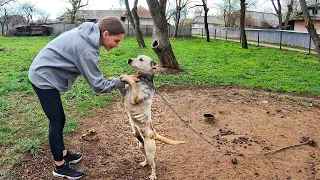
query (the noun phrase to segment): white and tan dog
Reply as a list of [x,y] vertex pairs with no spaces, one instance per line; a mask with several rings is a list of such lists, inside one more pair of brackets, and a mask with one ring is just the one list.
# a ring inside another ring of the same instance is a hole
[[156,179],[156,167],[155,162],[156,144],[155,140],[157,140],[169,144],[179,144],[186,143],[183,141],[177,141],[166,138],[156,133],[154,129],[152,124],[151,111],[151,107],[154,93],[155,89],[153,81],[154,75],[157,69],[157,63],[153,61],[149,56],[141,55],[136,58],[132,58],[128,60],[128,64],[137,72],[141,80],[140,82],[136,82],[131,79],[128,75],[123,75],[120,77],[122,81],[126,82],[129,85],[124,89],[120,90],[121,94],[125,97],[125,108],[129,117],[129,121],[132,127],[134,136],[139,140],[139,149],[143,152],[144,156],[144,161],[139,165],[143,166],[150,165],[152,169],[152,172],[150,178],[152,180]]

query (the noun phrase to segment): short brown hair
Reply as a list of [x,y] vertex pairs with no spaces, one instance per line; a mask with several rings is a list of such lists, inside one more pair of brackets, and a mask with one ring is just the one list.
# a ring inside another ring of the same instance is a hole
[[110,35],[114,35],[125,34],[125,29],[121,21],[116,17],[111,16],[107,16],[99,20],[98,25],[100,32],[103,32],[108,31]]

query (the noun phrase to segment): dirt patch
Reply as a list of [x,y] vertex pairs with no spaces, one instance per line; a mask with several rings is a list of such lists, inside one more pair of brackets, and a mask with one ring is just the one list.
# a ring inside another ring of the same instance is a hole
[[8,52],[12,51],[12,50],[1,48],[0,47],[0,52]]
[[[320,150],[319,146],[302,145],[266,155],[263,153],[299,143],[302,137],[308,137],[320,142],[320,118],[319,97],[308,98],[296,97],[258,90],[250,90],[233,87],[199,88],[191,88],[177,88],[161,89],[160,93],[177,113],[175,113],[163,101],[159,94],[155,94],[152,110],[154,125],[158,133],[177,140],[186,140],[186,144],[173,146],[157,143],[157,155],[156,162],[158,179],[191,179],[270,179],[320,179]],[[86,174],[83,179],[147,179],[150,174],[150,167],[140,167],[139,164],[143,159],[132,135],[122,101],[118,100],[102,110],[96,112],[92,117],[80,119],[81,127],[78,133],[66,138],[66,146],[73,150],[84,153],[84,159],[76,167],[83,169]],[[21,179],[53,179],[51,173],[53,165],[50,152],[47,148],[36,157],[26,156],[24,162],[15,166],[14,171],[15,176]],[[99,141],[85,141],[80,137],[93,127],[99,137]],[[216,121],[212,124],[204,123],[202,116],[207,113],[214,115]]]

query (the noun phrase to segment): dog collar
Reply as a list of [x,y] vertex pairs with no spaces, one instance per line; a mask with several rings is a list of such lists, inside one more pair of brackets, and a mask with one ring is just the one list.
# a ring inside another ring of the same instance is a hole
[[141,80],[146,82],[152,86],[153,87],[155,87],[153,82],[149,81],[147,78],[141,77],[140,78]]

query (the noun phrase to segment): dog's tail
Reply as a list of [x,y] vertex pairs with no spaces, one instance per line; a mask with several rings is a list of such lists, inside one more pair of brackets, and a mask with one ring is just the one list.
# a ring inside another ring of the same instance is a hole
[[162,136],[155,132],[155,136],[154,139],[160,141],[164,143],[174,145],[183,144],[186,142],[184,141],[180,141],[172,140]]

